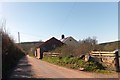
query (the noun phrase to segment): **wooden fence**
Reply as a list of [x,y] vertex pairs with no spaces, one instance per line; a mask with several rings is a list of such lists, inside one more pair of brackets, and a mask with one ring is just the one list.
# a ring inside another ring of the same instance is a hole
[[115,51],[110,51],[112,52],[108,51],[91,51],[90,55],[91,53],[91,57],[92,56],[105,57],[103,56],[114,57],[115,55]]
[[120,59],[120,55],[119,51],[91,51],[90,55],[93,57],[98,58],[100,58],[98,59],[104,63],[105,64],[109,64],[107,65],[112,66],[113,65],[116,70],[116,71],[120,71],[120,67],[119,63],[120,65],[120,61],[119,57]]
[[44,52],[43,55],[46,56],[44,55],[55,57],[53,56],[57,56],[61,53],[54,53],[48,52]]

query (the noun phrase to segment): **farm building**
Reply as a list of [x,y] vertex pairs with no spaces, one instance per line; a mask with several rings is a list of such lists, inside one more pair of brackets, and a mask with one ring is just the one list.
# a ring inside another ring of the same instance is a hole
[[43,58],[43,52],[47,52],[53,50],[58,47],[62,46],[64,43],[63,43],[59,40],[53,37],[52,38],[48,40],[42,44],[37,47],[34,54],[36,57],[36,58],[41,59]]

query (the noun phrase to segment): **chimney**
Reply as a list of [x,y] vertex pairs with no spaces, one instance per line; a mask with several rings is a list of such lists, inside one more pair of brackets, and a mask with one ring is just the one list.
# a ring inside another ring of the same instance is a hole
[[65,37],[66,36],[62,35],[61,38],[64,39]]

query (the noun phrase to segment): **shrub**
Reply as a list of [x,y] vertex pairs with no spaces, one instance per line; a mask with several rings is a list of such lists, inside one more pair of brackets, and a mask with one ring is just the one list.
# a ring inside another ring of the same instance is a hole
[[85,70],[88,71],[96,71],[97,69],[101,70],[105,70],[105,67],[101,66],[103,65],[97,62],[89,61],[91,62],[86,63],[85,66]]
[[23,57],[25,55],[24,52],[20,46],[16,44],[12,38],[4,31],[1,29],[0,30],[0,35],[2,35],[2,77],[5,78],[7,77],[9,71],[14,67],[15,67],[19,59]]
[[79,67],[85,67],[85,61],[81,59],[79,61],[78,59],[77,65],[78,63]]
[[59,55],[63,57],[64,56],[72,56],[76,57],[81,55],[82,53],[84,55],[88,53],[92,50],[96,49],[97,42],[96,38],[93,37],[93,38],[88,37],[88,38],[81,40],[79,42],[77,46],[74,46],[64,45],[58,48],[57,48],[51,52],[60,53],[62,53]]

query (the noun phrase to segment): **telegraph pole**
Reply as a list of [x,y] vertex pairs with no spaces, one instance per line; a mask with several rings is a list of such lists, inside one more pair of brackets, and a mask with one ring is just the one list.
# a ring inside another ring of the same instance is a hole
[[18,31],[18,42],[20,45],[20,33]]

